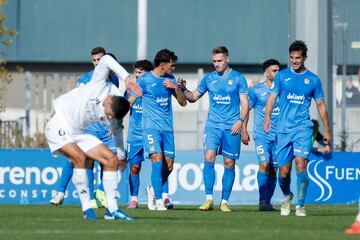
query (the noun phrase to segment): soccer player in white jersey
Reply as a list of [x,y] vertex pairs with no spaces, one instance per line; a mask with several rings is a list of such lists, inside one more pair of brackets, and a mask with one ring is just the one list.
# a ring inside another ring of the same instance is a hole
[[62,154],[75,164],[73,176],[73,181],[79,196],[84,217],[89,220],[96,220],[97,218],[95,213],[91,207],[90,203],[87,174],[85,168],[85,162],[87,158],[95,159],[104,165],[103,182],[107,203],[105,218],[112,219],[133,220],[118,208],[116,197],[118,193],[118,178],[117,173],[118,165],[116,155],[97,138],[84,132],[85,128],[92,123],[101,122],[107,122],[112,118],[120,119],[124,117],[129,109],[129,103],[125,98],[121,97],[122,93],[119,89],[114,88],[112,84],[106,81],[110,71],[115,72],[119,79],[125,82],[127,88],[134,92],[137,96],[143,94],[138,85],[133,81],[128,73],[114,58],[109,55],[105,55],[101,59],[94,71],[91,81],[85,85],[74,89],[54,100],[53,105],[55,113],[46,126],[45,133],[50,149],[53,155]]
[[270,116],[273,111],[275,101],[279,96],[280,104],[280,113],[277,121],[276,136],[276,153],[278,161],[279,171],[279,175],[278,182],[284,196],[284,200],[281,209],[281,216],[288,216],[290,213],[290,206],[294,194],[290,191],[290,181],[293,157],[295,157],[296,170],[297,176],[297,204],[295,212],[296,216],[307,216],[304,205],[309,181],[307,171],[307,164],[312,145],[312,132],[313,124],[310,118],[309,110],[312,99],[314,99],[325,130],[324,135],[324,143],[329,145],[331,137],[331,133],[327,110],[321,83],[321,79],[305,67],[305,61],[307,57],[307,47],[304,41],[293,41],[289,48],[290,67],[280,71],[276,75],[274,81],[274,88],[271,89],[271,93],[267,101],[265,116],[264,127],[265,132],[269,133],[271,131],[272,123]]
[[[263,64],[263,68],[265,77],[264,81],[252,87],[249,92],[249,111],[254,108],[254,124],[253,135],[255,143],[257,157],[259,165],[259,169],[257,175],[259,194],[259,211],[271,211],[275,210],[270,203],[275,190],[276,182],[277,160],[275,154],[275,141],[276,135],[275,128],[280,110],[278,99],[275,103],[274,109],[271,115],[273,126],[270,133],[266,134],[263,130],[266,102],[273,86],[273,80],[276,74],[280,70],[280,65],[278,61],[274,59],[268,59]],[[248,116],[247,116],[243,125],[242,132],[242,141],[246,146],[250,140],[247,128]]]
[[186,81],[179,78],[179,85],[183,90],[188,101],[195,102],[208,91],[209,97],[209,111],[204,133],[204,144],[205,160],[203,172],[204,184],[205,186],[206,200],[198,209],[206,211],[214,209],[213,200],[213,189],[215,178],[215,170],[214,168],[216,155],[219,154],[223,156],[224,172],[222,182],[222,197],[220,206],[220,210],[224,212],[231,212],[228,203],[235,177],[235,161],[240,157],[240,144],[242,123],[248,110],[248,88],[246,80],[242,74],[230,68],[228,64],[229,59],[227,47],[221,46],[213,49],[212,54],[212,59],[215,70],[204,77],[201,81],[196,90],[192,91],[187,90],[185,86]]

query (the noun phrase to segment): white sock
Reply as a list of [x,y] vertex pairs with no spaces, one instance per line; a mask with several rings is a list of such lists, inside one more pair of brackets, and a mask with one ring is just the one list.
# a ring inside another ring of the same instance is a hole
[[56,195],[62,198],[64,198],[64,194],[65,196],[64,192],[57,192],[57,194]]
[[82,208],[82,210],[83,212],[90,208],[91,208],[90,201],[89,191],[88,184],[88,179],[86,171],[86,169],[84,169],[74,168],[72,180],[78,193]]
[[156,199],[156,204],[159,205],[163,204],[163,200],[161,199]]
[[211,194],[207,194],[206,196],[206,200],[211,200],[212,202],[213,198],[213,195]]
[[163,192],[162,195],[162,199],[164,200],[168,198],[169,198],[168,193]]
[[224,203],[226,204],[228,201],[223,199],[221,200],[221,204]]
[[360,212],[359,212],[356,217],[356,221],[359,222],[360,222]]
[[117,171],[103,171],[103,185],[105,193],[107,203],[107,207],[110,212],[113,212],[118,210],[117,196],[118,194],[118,180]]
[[131,196],[131,201],[135,201],[138,202],[138,197],[136,196]]

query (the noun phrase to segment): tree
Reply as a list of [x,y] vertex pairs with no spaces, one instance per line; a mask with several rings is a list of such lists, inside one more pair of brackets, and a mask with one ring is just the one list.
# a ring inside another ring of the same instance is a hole
[[[0,0],[0,41],[2,45],[8,47],[12,45],[13,41],[13,40],[17,34],[15,30],[11,28],[7,28],[5,25],[5,16],[3,10],[8,1],[4,0]],[[12,77],[11,73],[7,70],[6,66],[6,62],[5,58],[6,56],[2,51],[0,54],[0,112],[4,111],[4,106],[2,106],[1,101],[3,99],[6,89],[7,85],[12,81]],[[21,71],[21,67],[17,67],[17,71]]]

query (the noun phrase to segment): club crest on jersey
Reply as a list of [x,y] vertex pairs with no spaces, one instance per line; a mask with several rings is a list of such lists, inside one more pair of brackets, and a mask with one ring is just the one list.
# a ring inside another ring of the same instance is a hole
[[309,78],[305,78],[304,81],[305,84],[309,84],[310,82]]
[[228,85],[233,85],[233,80],[231,79],[228,80]]

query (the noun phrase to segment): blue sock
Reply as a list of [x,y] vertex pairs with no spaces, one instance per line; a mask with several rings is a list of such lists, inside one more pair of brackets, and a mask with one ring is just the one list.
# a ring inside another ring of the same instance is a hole
[[86,169],[88,180],[88,184],[89,190],[90,200],[91,200],[95,199],[94,190],[94,176],[93,169],[86,168],[88,169]]
[[73,173],[74,165],[72,162],[66,161],[65,166],[64,164],[61,176],[60,181],[58,188],[58,192],[64,192],[65,194],[65,191],[70,180],[71,180]]
[[162,168],[163,164],[160,160],[160,162],[153,162],[152,165],[151,180],[155,195],[155,199],[162,199]]
[[267,188],[266,195],[266,203],[269,204],[271,203],[271,200],[275,191],[277,178],[276,179],[276,175],[275,177],[268,176],[268,180],[266,190]]
[[133,196],[138,196],[140,182],[140,178],[139,175],[133,175],[129,174],[129,179],[130,191],[130,195]]
[[259,191],[259,201],[266,200],[267,198],[266,199],[267,188],[267,184],[269,179],[268,175],[264,172],[262,172],[259,170],[257,174],[258,187]]
[[213,192],[213,188],[215,180],[215,171],[214,167],[215,163],[213,162],[209,162],[205,161],[203,171],[203,175],[205,188],[205,192],[207,195],[211,194],[212,196]]
[[307,191],[308,187],[309,181],[308,175],[306,171],[302,172],[297,172],[297,205],[302,206],[304,206]]
[[231,193],[235,177],[235,170],[234,168],[230,168],[224,167],[224,172],[222,180],[222,199],[228,201],[229,198]]
[[278,179],[279,185],[282,191],[284,196],[288,196],[290,193],[290,185],[291,181],[290,176],[284,178],[279,175]]

